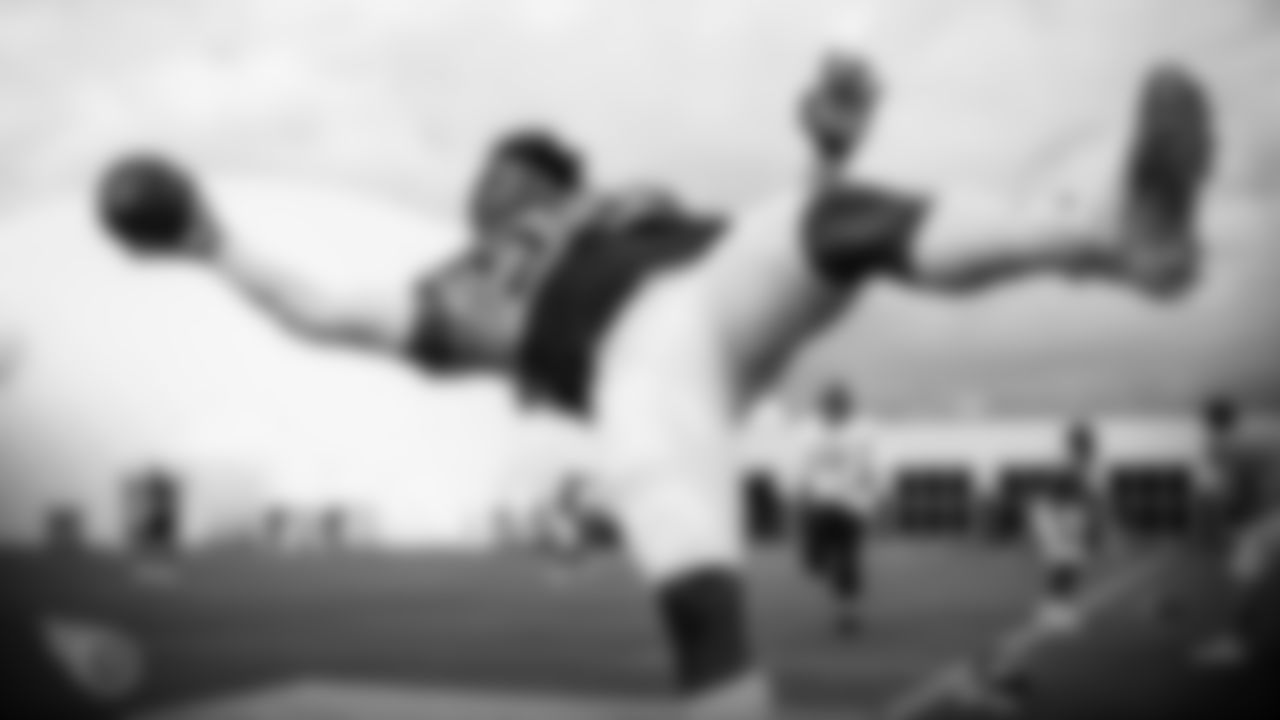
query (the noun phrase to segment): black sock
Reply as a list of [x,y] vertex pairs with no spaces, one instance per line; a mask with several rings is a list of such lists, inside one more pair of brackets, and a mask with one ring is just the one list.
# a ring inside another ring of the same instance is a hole
[[681,689],[688,693],[697,693],[739,676],[750,667],[752,653],[749,641],[749,624],[745,590],[740,572],[726,567],[708,567],[687,573],[666,583],[658,592],[662,618],[675,656],[677,680]]

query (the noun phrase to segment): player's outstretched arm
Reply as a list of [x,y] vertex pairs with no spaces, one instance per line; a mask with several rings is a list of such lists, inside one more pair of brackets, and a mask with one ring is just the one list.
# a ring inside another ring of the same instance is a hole
[[1157,295],[1177,295],[1194,283],[1198,260],[1198,210],[1212,164],[1213,148],[1211,108],[1206,93],[1197,80],[1181,68],[1166,66],[1149,73],[1140,100],[1134,146],[1130,149],[1124,174],[1112,195],[1092,198],[1057,192],[1011,194],[964,192],[941,193],[925,205],[911,245],[905,278],[916,288],[946,292],[977,292],[1040,274],[1068,275],[1121,282]]
[[100,220],[109,234],[136,257],[148,259],[178,259],[202,263],[222,275],[256,306],[296,335],[315,341],[358,346],[372,350],[395,351],[405,348],[413,329],[416,313],[413,288],[389,288],[378,296],[352,297],[322,288],[286,268],[260,257],[225,231],[216,210],[206,201],[194,176],[172,160],[155,155],[131,155],[112,164],[102,178],[97,201]]
[[310,341],[397,354],[407,347],[416,315],[414,296],[411,287],[391,287],[363,295],[332,291],[274,264],[257,259],[249,251],[224,243],[210,258],[212,267],[241,291],[243,295],[287,330]]
[[1009,194],[972,189],[943,192],[926,201],[918,201],[921,208],[914,236],[907,243],[906,256],[896,276],[914,289],[927,292],[953,294],[980,293],[1037,276],[1046,275],[1085,278],[1118,277],[1122,259],[1119,244],[1102,208],[1083,198],[1049,193],[1033,197],[1015,197]]

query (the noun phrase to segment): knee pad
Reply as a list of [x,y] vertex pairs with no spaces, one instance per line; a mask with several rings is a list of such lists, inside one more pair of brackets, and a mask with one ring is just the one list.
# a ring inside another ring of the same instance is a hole
[[684,692],[700,693],[742,676],[753,666],[745,585],[741,573],[733,569],[707,565],[697,569],[689,569],[677,577],[672,577],[658,589],[659,606],[676,664],[677,681]]

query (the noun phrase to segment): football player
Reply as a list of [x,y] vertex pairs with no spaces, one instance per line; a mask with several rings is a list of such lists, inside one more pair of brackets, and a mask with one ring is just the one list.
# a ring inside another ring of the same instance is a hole
[[1097,442],[1093,429],[1084,423],[1068,428],[1065,471],[1059,481],[1033,501],[1031,508],[1033,534],[1037,552],[1045,572],[1044,594],[1037,619],[1043,629],[1050,631],[1067,631],[1075,629],[1082,621],[1077,603],[1088,575],[1094,551],[1098,519],[1093,495],[1095,474],[1097,470]]
[[929,293],[969,295],[1040,275],[1107,281],[1163,300],[1193,288],[1199,262],[1199,205],[1213,157],[1210,104],[1200,83],[1181,67],[1157,67],[1145,80],[1136,116],[1136,132],[1120,177],[1096,179],[1115,191],[1098,203],[1056,186],[1029,192],[912,190],[858,176],[853,160],[880,98],[871,70],[857,58],[833,56],[802,100],[800,117],[814,172],[790,191],[731,217],[691,210],[665,192],[609,193],[592,187],[585,161],[569,144],[546,132],[517,133],[498,144],[482,172],[470,210],[477,235],[469,246],[441,268],[424,268],[421,283],[346,301],[304,284],[238,242],[228,210],[210,206],[190,173],[162,157],[129,157],[109,169],[99,203],[106,226],[140,256],[200,258],[287,326],[306,337],[394,354],[432,373],[494,372],[515,378],[531,402],[556,405],[589,421],[600,445],[607,498],[631,556],[651,590],[674,654],[676,678],[692,714],[741,718],[771,713],[772,688],[752,649],[743,566],[744,540],[732,446],[740,418],[799,349],[850,307],[871,283],[890,280]]

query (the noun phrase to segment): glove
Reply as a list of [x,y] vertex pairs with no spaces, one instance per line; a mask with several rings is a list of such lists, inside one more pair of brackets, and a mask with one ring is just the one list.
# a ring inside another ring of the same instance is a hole
[[111,164],[103,175],[98,191],[98,206],[99,218],[108,233],[129,251],[139,256],[155,257],[193,254],[208,241],[209,233],[201,232],[204,221],[199,192],[192,177],[176,163],[158,155],[138,154],[124,157]]

